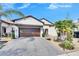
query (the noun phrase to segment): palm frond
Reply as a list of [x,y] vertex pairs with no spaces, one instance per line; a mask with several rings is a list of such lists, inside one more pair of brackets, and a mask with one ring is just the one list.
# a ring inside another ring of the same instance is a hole
[[1,16],[7,17],[9,16],[5,13],[2,13]]
[[8,18],[6,19],[10,19],[10,18],[7,14],[3,12],[1,15],[2,16]]
[[13,10],[11,9],[4,12],[8,15],[14,14],[22,17],[26,16],[23,14],[23,13],[17,10]]

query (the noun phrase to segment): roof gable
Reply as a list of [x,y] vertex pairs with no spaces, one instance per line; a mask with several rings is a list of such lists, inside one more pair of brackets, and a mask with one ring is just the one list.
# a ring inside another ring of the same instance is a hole
[[15,23],[9,20],[0,20],[0,22],[1,22],[9,24],[12,24]]
[[32,16],[26,16],[26,17],[15,20],[15,23],[20,24],[33,25],[43,25],[43,22]]
[[45,24],[52,25],[53,23],[49,21],[44,18],[42,18],[41,21]]

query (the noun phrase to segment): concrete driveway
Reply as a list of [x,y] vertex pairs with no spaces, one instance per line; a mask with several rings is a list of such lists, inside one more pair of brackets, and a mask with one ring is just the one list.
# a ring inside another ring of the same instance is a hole
[[50,56],[59,55],[63,53],[63,52],[58,49],[58,48],[51,44],[44,38],[35,37],[32,37],[28,38],[23,38],[15,39],[11,41],[10,40],[7,44],[6,42],[6,46],[5,46],[1,49],[0,50],[0,55],[3,56]]

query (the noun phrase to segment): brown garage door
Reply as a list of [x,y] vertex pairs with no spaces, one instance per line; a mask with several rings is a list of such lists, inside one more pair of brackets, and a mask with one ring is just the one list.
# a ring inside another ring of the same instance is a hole
[[40,28],[20,28],[20,37],[30,37],[34,36],[39,37],[40,35]]

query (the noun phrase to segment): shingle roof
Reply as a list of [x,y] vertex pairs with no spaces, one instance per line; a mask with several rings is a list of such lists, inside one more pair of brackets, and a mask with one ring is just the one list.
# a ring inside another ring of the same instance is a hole
[[[27,16],[22,18],[11,20],[13,21],[2,20],[0,21],[10,24],[17,24],[14,22],[22,19],[24,19],[30,17],[31,17],[44,24],[45,23],[41,20],[43,19],[52,24],[50,25],[53,25],[53,23],[48,20],[44,18],[43,18],[40,20],[35,17],[31,15],[29,15]],[[51,24],[47,24],[45,25],[49,25]]]
[[[48,20],[44,18],[41,19],[42,22],[44,22],[45,25],[55,25],[51,22]],[[46,22],[48,22],[47,24]],[[45,21],[42,20],[45,20]],[[47,21],[45,22],[45,21]]]
[[11,20],[15,22],[15,21],[23,19],[30,17],[31,17],[37,20],[38,21],[42,22],[43,23],[42,21],[31,15],[28,15],[28,16],[22,18]]

